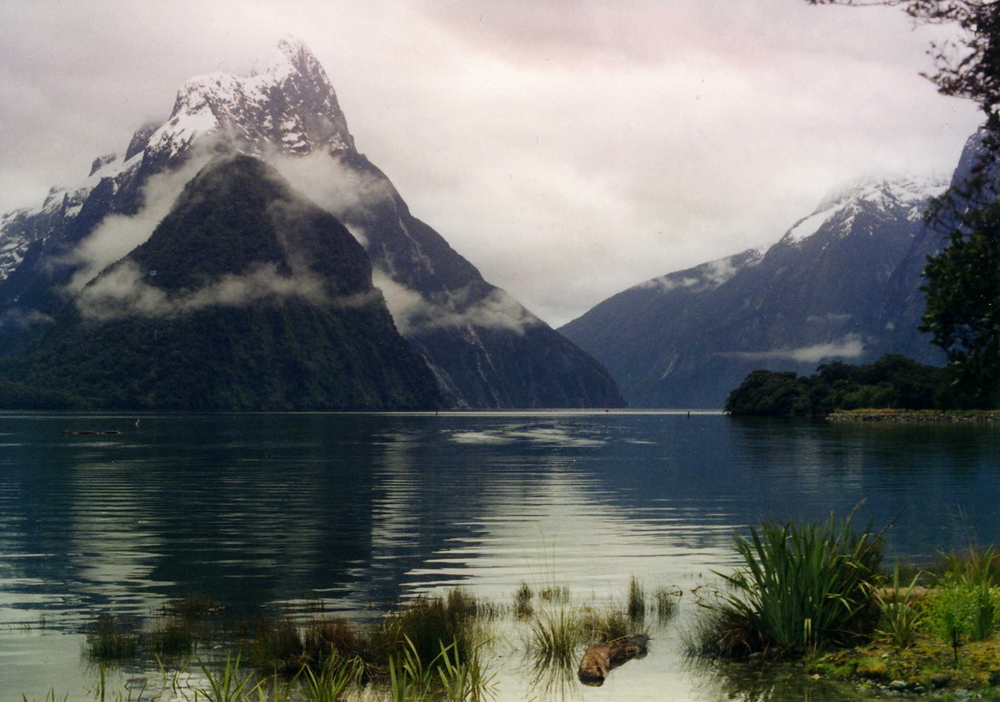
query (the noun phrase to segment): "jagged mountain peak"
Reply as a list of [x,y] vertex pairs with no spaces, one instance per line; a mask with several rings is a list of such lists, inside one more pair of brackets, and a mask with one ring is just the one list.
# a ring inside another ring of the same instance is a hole
[[870,175],[857,178],[846,185],[835,189],[822,200],[816,212],[824,211],[849,201],[862,200],[886,203],[911,203],[923,201],[948,185],[948,180],[935,176],[923,177],[901,176],[891,177]]
[[266,72],[276,77],[289,77],[295,75],[310,76],[330,86],[330,82],[322,66],[308,46],[300,38],[289,35],[278,41],[271,63]]
[[354,150],[354,143],[332,85],[324,69],[304,42],[291,37],[279,41],[271,63],[265,71],[242,76],[221,72],[214,72],[188,79],[178,92],[170,118],[149,137],[146,151],[150,156],[171,158],[186,151],[198,137],[220,134],[240,142],[251,152],[277,147],[282,151],[299,155],[319,151],[334,153]]
[[933,176],[921,178],[906,176],[894,177],[866,176],[856,179],[845,186],[836,189],[823,199],[813,213],[797,222],[784,236],[780,242],[791,245],[800,244],[825,228],[829,230],[828,224],[836,224],[841,234],[849,232],[857,214],[862,212],[883,213],[892,217],[902,216],[911,221],[919,219],[931,198],[941,195],[948,186],[948,180]]

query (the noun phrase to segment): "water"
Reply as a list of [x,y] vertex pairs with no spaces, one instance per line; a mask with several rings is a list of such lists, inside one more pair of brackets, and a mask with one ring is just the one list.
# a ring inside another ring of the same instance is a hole
[[[508,603],[520,583],[568,585],[577,600],[622,598],[631,577],[684,590],[680,621],[655,634],[650,656],[616,671],[603,688],[537,689],[509,661],[500,673],[500,701],[528,699],[669,699],[714,702],[735,694],[718,675],[691,669],[679,653],[679,631],[697,612],[691,591],[734,565],[732,534],[767,517],[814,519],[858,510],[858,518],[886,526],[890,559],[921,560],[975,541],[1000,544],[1000,431],[994,426],[889,426],[741,420],[711,413],[536,413],[416,415],[266,414],[89,415],[0,412],[0,702],[43,697],[50,688],[79,700],[95,675],[81,664],[81,631],[101,613],[144,617],[172,599],[195,593],[211,596],[236,612],[267,607],[293,613],[321,609],[361,619],[400,599],[457,585]],[[816,689],[810,699],[837,699],[823,689]]]

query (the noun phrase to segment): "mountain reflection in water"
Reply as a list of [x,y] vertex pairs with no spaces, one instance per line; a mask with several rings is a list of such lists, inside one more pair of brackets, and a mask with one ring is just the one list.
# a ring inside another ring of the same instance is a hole
[[[238,613],[268,607],[301,614],[321,610],[363,619],[399,600],[459,584],[482,596],[508,603],[518,586],[568,585],[577,601],[620,599],[634,575],[651,588],[668,585],[688,591],[734,565],[733,532],[768,517],[808,519],[847,514],[861,501],[857,517],[880,526],[898,516],[887,536],[890,558],[926,558],[976,539],[982,543],[999,542],[1000,432],[995,427],[859,426],[818,422],[745,421],[711,413],[535,412],[529,413],[157,415],[149,416],[0,413],[0,627],[0,701],[42,698],[52,684],[73,692],[89,679],[79,662],[79,633],[101,613],[145,617],[168,601],[194,593],[209,596]],[[610,675],[604,695],[653,700],[668,685],[674,699],[715,700],[729,695],[718,679],[683,662],[676,632],[697,613],[690,595],[682,599],[680,621],[653,639],[648,657]],[[513,670],[501,673],[501,702],[518,693],[525,684]],[[66,430],[121,431],[116,435],[63,435]]]

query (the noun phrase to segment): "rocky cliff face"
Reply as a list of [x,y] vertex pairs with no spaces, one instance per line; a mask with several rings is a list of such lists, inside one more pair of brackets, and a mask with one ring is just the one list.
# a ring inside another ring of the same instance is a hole
[[243,78],[217,72],[189,80],[180,90],[168,121],[138,130],[122,158],[110,156],[97,159],[88,180],[73,189],[53,191],[42,207],[7,214],[0,225],[0,355],[20,353],[39,337],[71,297],[106,266],[142,243],[194,173],[217,153],[241,152],[271,162],[307,195],[343,223],[363,245],[374,268],[376,283],[384,289],[396,325],[430,365],[449,405],[462,407],[620,406],[623,402],[612,379],[600,364],[538,319],[503,291],[487,283],[472,264],[456,252],[430,226],[413,217],[389,179],[357,150],[329,79],[307,47],[295,40],[284,40],[268,70]]
[[828,198],[811,214],[798,222],[765,252],[749,252],[657,279],[610,298],[560,330],[610,368],[630,405],[652,407],[721,407],[727,395],[751,369],[762,368],[811,373],[818,363],[830,360],[868,361],[884,352],[923,349],[918,359],[926,362],[934,359],[930,348],[912,325],[904,327],[900,316],[906,294],[913,295],[920,282],[902,276],[902,269],[921,255],[918,247],[928,238],[923,216],[930,198],[943,192],[946,184],[928,181],[868,179]]

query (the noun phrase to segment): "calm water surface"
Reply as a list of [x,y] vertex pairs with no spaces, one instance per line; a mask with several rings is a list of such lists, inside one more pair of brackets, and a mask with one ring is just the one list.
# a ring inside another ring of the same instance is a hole
[[[175,597],[205,593],[236,611],[267,607],[294,613],[321,609],[359,618],[419,593],[460,585],[480,595],[508,602],[519,585],[567,585],[576,601],[622,598],[633,575],[651,588],[672,585],[684,590],[678,620],[655,632],[649,657],[615,671],[603,688],[534,685],[513,652],[499,665],[500,702],[531,699],[704,701],[741,697],[716,675],[691,669],[680,654],[680,633],[697,613],[690,590],[733,566],[732,533],[769,516],[810,519],[846,514],[860,502],[859,518],[886,525],[890,558],[920,560],[971,542],[1000,543],[1000,428],[977,426],[858,426],[811,422],[743,421],[712,413],[533,413],[410,415],[274,414],[89,415],[0,412],[0,702],[44,697],[49,688],[82,700],[95,675],[81,664],[82,630],[102,613],[144,617]],[[812,690],[778,689],[767,699],[838,699],[821,685]]]

